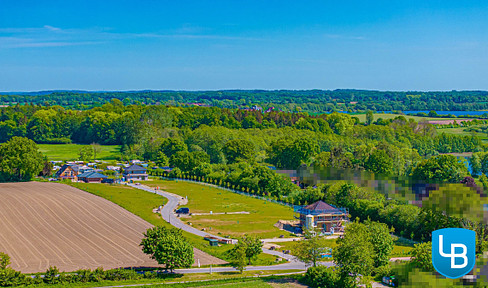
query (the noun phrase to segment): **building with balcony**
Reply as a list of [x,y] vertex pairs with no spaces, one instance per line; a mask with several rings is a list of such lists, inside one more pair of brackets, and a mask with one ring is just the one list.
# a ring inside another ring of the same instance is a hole
[[134,164],[124,169],[123,174],[125,181],[142,180],[147,180],[148,178],[147,169],[143,167]]

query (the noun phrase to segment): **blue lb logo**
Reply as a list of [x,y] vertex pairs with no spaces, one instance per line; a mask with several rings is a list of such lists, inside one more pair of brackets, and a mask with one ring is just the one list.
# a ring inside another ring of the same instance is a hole
[[432,260],[435,270],[446,277],[453,279],[461,277],[469,273],[474,267],[476,259],[475,257],[476,243],[476,233],[471,230],[459,228],[447,228],[438,230],[432,232]]

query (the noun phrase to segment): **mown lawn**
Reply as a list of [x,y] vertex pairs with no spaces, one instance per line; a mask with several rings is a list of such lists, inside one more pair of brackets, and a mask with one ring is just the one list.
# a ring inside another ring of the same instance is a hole
[[71,183],[70,181],[69,185],[106,199],[135,214],[153,225],[161,225],[161,222],[165,222],[158,213],[152,213],[153,209],[158,207],[167,203],[167,199],[158,195],[150,193],[124,185],[111,184],[85,183]]
[[204,228],[211,233],[215,233],[226,236],[241,236],[245,234],[252,234],[262,238],[270,238],[277,237],[281,235],[289,236],[290,234],[273,226],[279,220],[293,220],[293,210],[289,207],[283,206],[275,203],[233,193],[225,190],[198,184],[181,181],[153,180],[144,182],[145,185],[152,187],[159,186],[161,190],[176,194],[188,198],[188,204],[184,206],[189,208],[191,213],[211,213],[239,212],[244,211],[250,214],[201,215],[188,217],[187,222],[191,222],[194,227],[199,228]]
[[[66,182],[64,183],[106,199],[116,204],[156,226],[173,227],[160,216],[160,214],[152,213],[153,209],[168,202],[167,199],[161,196],[123,185],[112,184],[80,183]],[[230,261],[228,251],[233,248],[233,245],[224,245],[217,247],[209,245],[207,241],[200,237],[183,231],[184,235],[193,246],[209,254],[226,261]],[[276,264],[276,257],[274,256],[262,253],[253,263],[253,265],[269,265]]]
[[[72,144],[38,144],[39,149],[49,160],[56,161],[62,160],[64,161],[73,160],[77,160],[79,157],[79,152],[81,148],[86,145]],[[120,145],[100,145],[101,152],[96,156],[97,160],[117,160],[120,156]]]

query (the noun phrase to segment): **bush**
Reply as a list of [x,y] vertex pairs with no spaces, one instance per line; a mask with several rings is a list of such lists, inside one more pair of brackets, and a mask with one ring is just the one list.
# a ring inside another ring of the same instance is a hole
[[58,277],[60,273],[58,268],[55,266],[53,267],[49,267],[45,274],[43,279],[45,283],[50,284],[56,284],[60,282]]
[[388,276],[392,276],[392,270],[389,264],[381,266],[375,268],[374,272],[375,276],[375,279],[381,280],[383,277]]
[[10,268],[6,268],[4,269],[0,269],[0,286],[4,287],[5,286],[16,286],[24,284],[26,281],[26,276],[21,273]]
[[308,285],[312,287],[323,288],[339,288],[340,279],[338,270],[334,267],[317,266],[315,267],[310,267],[307,271],[304,277],[304,282]]

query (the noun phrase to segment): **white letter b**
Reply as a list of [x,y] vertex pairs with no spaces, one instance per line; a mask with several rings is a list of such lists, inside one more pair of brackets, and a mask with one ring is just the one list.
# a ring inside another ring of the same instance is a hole
[[[467,256],[467,248],[464,244],[456,243],[451,244],[451,252],[450,254],[444,253],[443,248],[443,235],[439,235],[439,254],[443,257],[450,257],[451,259],[451,268],[454,269],[461,269],[467,266],[468,262]],[[458,258],[462,258],[464,263],[460,264],[455,264],[455,259]],[[462,248],[463,252],[459,254],[456,254],[455,251],[456,248]]]

